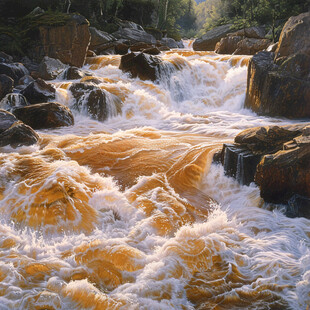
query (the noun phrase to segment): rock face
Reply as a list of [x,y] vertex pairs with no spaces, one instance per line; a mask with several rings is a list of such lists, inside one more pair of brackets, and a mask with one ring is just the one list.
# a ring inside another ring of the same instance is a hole
[[50,102],[48,103],[35,104],[27,106],[14,109],[13,113],[17,118],[25,123],[35,129],[54,128],[64,126],[69,126],[74,124],[74,119],[72,113],[69,108],[65,106],[55,102]]
[[308,203],[310,196],[310,123],[303,123],[294,125],[262,127],[251,128],[242,132],[236,136],[234,145],[224,145],[221,155],[221,160],[225,170],[226,174],[237,178],[240,183],[244,184],[248,184],[254,181],[260,188],[262,198],[267,202],[289,204],[294,206],[295,210],[295,214],[303,216],[310,215],[310,209],[303,209],[310,206]]
[[[120,69],[124,72],[129,72],[133,78],[138,77],[142,80],[149,80],[156,81],[160,75],[161,71],[167,72],[170,68],[169,64],[163,62],[159,57],[148,55],[144,53],[134,54],[136,53],[131,53],[126,55],[122,56],[120,65]],[[173,65],[171,65],[171,70],[173,70]]]
[[271,42],[270,40],[266,39],[246,38],[238,42],[236,50],[234,52],[235,55],[254,55],[258,52],[267,49]]
[[179,46],[177,42],[172,38],[163,38],[160,40],[161,44],[162,44],[169,47],[170,48],[175,49],[173,48],[178,48]]
[[82,16],[73,14],[65,25],[61,26],[43,26],[39,27],[40,35],[40,40],[41,42],[37,49],[37,55],[39,59],[46,55],[52,58],[59,59],[62,63],[80,67],[84,65],[87,51],[90,41],[89,22]]
[[107,95],[105,91],[99,87],[91,84],[83,83],[73,83],[69,89],[70,90],[75,101],[73,108],[87,115],[89,115],[93,118],[100,121],[104,121],[109,115],[109,106],[107,100]]
[[4,74],[12,78],[13,79],[15,84],[17,84],[20,78],[21,78],[25,75],[29,75],[29,72],[23,64],[19,63],[0,63],[0,74]]
[[109,46],[117,39],[112,36],[112,35],[105,32],[92,27],[89,28],[91,35],[91,39],[89,49],[95,52],[96,53],[100,53],[100,51],[105,50],[107,46]]
[[8,76],[4,74],[0,74],[0,100],[9,93],[12,92],[14,85],[14,80]]
[[21,91],[21,94],[26,97],[30,104],[33,104],[40,103],[55,99],[55,88],[51,85],[47,84],[44,80],[40,79],[37,79],[37,80],[29,84],[25,89]]
[[29,105],[29,104],[26,98],[22,95],[18,93],[8,93],[0,102],[0,109],[3,109],[11,112],[12,111],[17,107],[25,106]]
[[216,45],[215,48],[215,52],[219,54],[233,54],[237,48],[237,44],[243,39],[241,36],[225,36],[227,37],[223,37]]
[[217,42],[222,38],[228,34],[231,30],[232,24],[226,24],[228,25],[224,25],[217,27],[216,27],[209,31],[204,35],[200,38],[196,39],[193,44],[193,49],[196,51],[214,51]]
[[310,12],[294,17],[290,18],[283,28],[276,54],[269,52],[261,52],[255,55],[249,62],[245,106],[260,114],[275,116],[283,116],[289,118],[310,118],[310,55],[309,36],[308,32],[310,19]]
[[38,141],[39,137],[37,133],[30,127],[17,120],[14,115],[4,110],[0,110],[0,147],[9,145],[15,148],[16,147],[24,145],[30,145],[34,144]]
[[156,44],[156,39],[150,34],[142,30],[130,28],[122,28],[112,34],[115,38],[129,41],[130,44],[135,44],[133,43],[141,42],[153,44]]
[[308,12],[290,18],[284,26],[280,36],[279,43],[278,47],[276,51],[276,56],[277,58],[291,55],[297,53],[305,53],[310,55],[310,42],[309,38],[310,20],[310,13]]
[[52,80],[54,79],[68,67],[67,65],[63,64],[60,60],[52,58],[45,56],[42,60],[39,66],[39,74],[42,79],[47,80]]

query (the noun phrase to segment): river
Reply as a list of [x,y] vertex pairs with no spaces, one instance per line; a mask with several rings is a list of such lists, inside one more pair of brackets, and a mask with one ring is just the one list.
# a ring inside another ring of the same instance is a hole
[[[177,69],[170,73],[163,72],[156,83],[131,78],[119,69],[120,55],[90,57],[84,68],[102,82],[98,86],[107,91],[109,118],[103,123],[90,118],[85,111],[74,112],[75,126],[38,131],[41,137],[38,145],[14,149],[6,147],[0,148],[0,257],[0,309],[170,309],[308,309],[310,304],[310,221],[304,218],[287,218],[279,208],[262,202],[257,185],[243,186],[225,175],[222,166],[212,163],[212,155],[221,149],[223,143],[233,141],[235,135],[246,128],[274,124],[283,125],[293,121],[260,116],[243,108],[246,86],[248,56],[228,56],[205,52],[194,52],[189,49],[165,52],[162,57]],[[72,82],[59,79],[51,82],[57,87],[57,101],[71,107],[73,98],[68,88]]]

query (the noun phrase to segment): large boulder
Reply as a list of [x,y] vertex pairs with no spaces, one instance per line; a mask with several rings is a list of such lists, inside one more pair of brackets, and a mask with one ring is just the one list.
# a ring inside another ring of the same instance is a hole
[[278,65],[274,61],[274,53],[268,52],[260,52],[253,56],[249,63],[248,71],[245,107],[249,108],[259,114],[274,116],[284,116],[288,118],[310,118],[310,56],[303,54],[295,54],[284,61]]
[[9,145],[13,147],[18,147],[24,145],[30,145],[34,144],[38,141],[39,137],[37,133],[30,127],[17,120],[14,115],[4,110],[0,110],[0,147]]
[[224,146],[220,157],[226,174],[234,177],[242,184],[247,184],[254,182],[260,187],[261,197],[267,202],[287,204],[295,208],[295,215],[310,216],[310,209],[304,209],[305,207],[310,208],[309,202],[310,196],[310,123],[302,123],[293,125],[262,127],[251,128],[244,131],[237,135],[234,144]]
[[156,44],[156,39],[150,34],[142,30],[130,28],[122,28],[112,34],[115,38],[120,39],[126,40],[131,44],[138,43],[136,42],[141,42],[153,44]]
[[42,60],[39,66],[39,72],[40,78],[44,79],[45,80],[52,80],[54,79],[65,70],[68,66],[64,64],[58,59],[51,58],[47,56],[45,56]]
[[14,86],[14,80],[10,77],[4,74],[0,74],[0,100],[13,90]]
[[232,24],[226,24],[228,25],[224,25],[217,27],[216,27],[209,31],[204,35],[200,38],[196,39],[193,44],[193,49],[196,51],[214,51],[217,42],[218,42],[229,33],[231,32],[231,30]]
[[179,48],[179,46],[177,42],[172,38],[162,38],[160,41],[161,44],[167,46],[172,49],[177,48]]
[[97,86],[90,83],[73,83],[69,89],[71,92],[74,99],[73,108],[86,115],[88,115],[97,120],[102,121],[106,120],[109,115],[114,114],[111,110],[115,109],[115,112],[120,112],[120,106],[118,106],[119,102],[115,105],[115,102],[110,102],[108,98],[110,94],[109,94],[104,90]]
[[74,119],[72,113],[69,108],[63,105],[56,102],[49,102],[45,103],[35,104],[23,107],[20,107],[13,110],[13,114],[21,121],[35,129],[54,128],[65,126],[69,126],[74,124]]
[[299,15],[291,17],[286,23],[283,28],[280,36],[279,43],[278,47],[276,51],[276,56],[277,58],[285,56],[288,56],[293,54],[302,52],[306,54],[310,55],[310,42],[309,38],[310,20],[310,12],[306,12]]
[[231,36],[240,36],[250,38],[260,39],[264,39],[266,34],[265,27],[261,26],[253,26],[255,27],[251,27],[239,30],[231,34],[228,35]]
[[89,49],[97,53],[103,50],[104,48],[105,50],[107,46],[111,46],[110,44],[117,40],[111,34],[107,34],[109,33],[97,29],[93,27],[91,27],[89,28],[91,35],[91,39]]
[[4,74],[12,78],[13,79],[15,84],[17,84],[20,78],[24,76],[25,75],[29,75],[29,72],[23,64],[19,63],[0,63],[0,74]]
[[233,54],[237,48],[237,44],[244,38],[240,36],[228,36],[223,38],[216,44],[215,48],[215,52],[219,54]]
[[48,84],[43,80],[39,78],[35,81],[30,83],[25,89],[21,91],[21,94],[26,97],[30,104],[33,104],[45,102],[56,99],[55,98],[55,91],[56,93],[55,87],[49,84]]
[[29,105],[28,101],[27,100],[24,96],[19,93],[8,93],[0,102],[0,109],[6,110],[12,112],[15,108]]
[[281,33],[278,47],[275,54],[271,52],[261,52],[255,55],[249,62],[245,106],[260,114],[275,116],[283,116],[289,118],[310,118],[310,46],[309,39],[310,11],[299,15],[295,17],[291,17],[285,25]]
[[267,49],[271,42],[269,39],[263,39],[249,38],[245,38],[238,42],[236,50],[234,52],[235,55],[253,55],[260,51]]
[[124,72],[129,72],[133,78],[138,77],[142,80],[148,80],[155,81],[159,78],[161,73],[164,72],[168,74],[174,70],[174,66],[172,64],[165,62],[159,57],[150,55],[143,53],[135,54],[137,53],[129,53],[129,54],[122,56],[120,66],[119,68]]
[[52,58],[59,59],[62,63],[80,67],[84,65],[87,51],[90,41],[89,22],[82,15],[73,14],[68,16],[68,19],[64,25],[43,25],[39,27],[40,39],[38,45],[35,50],[36,58],[41,59],[45,56],[48,56]]

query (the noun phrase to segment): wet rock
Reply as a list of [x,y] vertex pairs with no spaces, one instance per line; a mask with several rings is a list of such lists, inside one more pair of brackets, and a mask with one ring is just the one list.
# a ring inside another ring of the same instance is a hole
[[286,23],[283,28],[280,36],[279,43],[278,47],[276,51],[276,58],[287,56],[297,53],[301,53],[302,52],[309,55],[310,53],[310,42],[309,38],[310,20],[310,12],[306,12],[299,15],[291,17]]
[[29,72],[23,64],[19,63],[0,63],[0,74],[4,74],[12,78],[13,79],[15,84],[17,84],[20,78],[24,76],[25,75],[29,75]]
[[265,27],[261,26],[253,26],[255,27],[251,27],[239,30],[231,34],[228,35],[231,36],[238,36],[250,38],[260,39],[264,39],[266,34]]
[[286,215],[293,218],[298,217],[303,217],[310,218],[310,199],[306,197],[299,195],[295,195],[289,200],[288,205],[288,207],[286,211]]
[[261,52],[253,56],[249,63],[248,71],[245,107],[252,109],[256,113],[273,116],[284,116],[288,118],[305,118],[310,117],[310,78],[309,80],[310,67],[302,65],[302,61],[309,64],[309,56],[302,54],[296,54],[285,60],[280,66],[273,62],[274,54],[269,52]]
[[9,93],[13,91],[14,84],[14,80],[8,76],[4,74],[0,74],[0,100],[4,97]]
[[42,60],[39,66],[39,77],[45,80],[52,80],[54,79],[65,70],[68,66],[62,63],[60,60],[52,58],[45,56]]
[[176,48],[180,48],[179,47],[178,43],[173,39],[171,38],[162,38],[160,42],[163,44],[161,45],[167,46],[172,49]]
[[90,40],[89,23],[82,15],[72,14],[68,16],[68,20],[64,25],[58,26],[43,25],[39,27],[40,39],[37,46],[34,47],[35,58],[40,60],[45,56],[58,59],[63,63],[73,66],[82,67],[84,64]]
[[219,54],[233,54],[236,49],[237,49],[237,45],[242,39],[242,37],[240,36],[228,36],[223,38],[216,44],[215,48],[215,52]]
[[130,46],[131,53],[132,52],[140,52],[146,49],[152,48],[155,46],[152,44],[145,43],[141,42],[137,42],[139,43],[136,43]]
[[109,109],[107,101],[107,96],[105,91],[99,87],[95,85],[88,83],[73,83],[69,89],[70,90],[75,101],[73,108],[77,110],[86,115],[89,115],[93,118],[100,121],[104,121],[108,117],[109,113]]
[[[294,204],[294,210],[288,208],[289,212],[294,213],[297,209],[299,216],[309,216],[310,210],[306,208],[310,195],[310,123],[303,123],[294,125],[258,127],[247,129],[236,136],[234,145],[224,145],[221,155],[221,160],[226,174],[234,177],[242,184],[248,184],[253,181],[260,187],[261,197],[267,202],[278,203],[290,205]],[[296,200],[297,197],[301,198]]]
[[225,37],[227,34],[231,32],[231,30],[232,24],[226,24],[228,25],[224,25],[217,27],[216,27],[209,31],[204,35],[200,38],[196,39],[193,44],[193,49],[196,51],[214,51],[217,42],[219,42],[221,38]]
[[52,85],[48,84],[43,80],[39,78],[35,81],[29,84],[25,89],[21,91],[21,94],[25,96],[31,105],[32,104],[40,103],[55,99],[55,89]]
[[120,55],[124,55],[128,53],[129,49],[129,45],[123,43],[119,43],[115,45],[114,49],[116,54]]
[[141,30],[130,28],[123,28],[118,30],[118,31],[113,33],[113,36],[118,39],[128,40],[130,44],[135,44],[133,43],[141,42],[153,44],[156,44],[156,39],[152,35],[148,33],[143,30]]
[[80,69],[76,67],[69,67],[63,72],[62,77],[64,79],[68,80],[72,80],[81,79],[90,74],[87,74],[83,71]]
[[156,47],[151,47],[153,48],[148,48],[143,50],[143,54],[144,53],[151,55],[158,55],[162,52]]
[[266,39],[265,39],[245,38],[237,43],[237,47],[234,53],[236,55],[253,55],[260,51],[267,49],[271,42],[270,40]]
[[9,145],[13,147],[18,147],[24,145],[30,145],[34,144],[38,141],[39,137],[37,133],[30,127],[17,120],[14,115],[4,110],[0,110],[0,147]]
[[4,52],[0,51],[0,63],[12,63],[13,61],[13,57],[9,55]]
[[160,73],[163,62],[159,57],[149,55],[142,53],[137,54],[131,53],[126,55],[122,56],[120,65],[120,69],[124,72],[129,72],[133,78],[138,77],[142,80],[150,80],[154,81],[158,78],[158,74]]
[[25,106],[29,105],[29,104],[26,98],[22,95],[18,93],[8,93],[0,102],[0,109],[3,109],[11,112],[12,111],[17,107]]
[[89,49],[90,49],[96,53],[97,53],[103,50],[101,49],[106,46],[106,45],[115,41],[116,41],[116,38],[113,37],[113,35],[109,34],[108,33],[97,29],[93,27],[89,27],[89,28],[91,35],[91,39]]
[[25,107],[16,108],[13,112],[15,116],[26,124],[30,126],[35,129],[54,128],[64,126],[69,126],[74,124],[74,119],[72,113],[69,108],[63,105],[56,102],[49,102],[47,103],[43,103],[30,105]]
[[30,76],[30,75],[26,75],[24,76],[18,81],[18,85],[21,85],[26,86],[30,84],[30,83],[34,81],[33,77]]

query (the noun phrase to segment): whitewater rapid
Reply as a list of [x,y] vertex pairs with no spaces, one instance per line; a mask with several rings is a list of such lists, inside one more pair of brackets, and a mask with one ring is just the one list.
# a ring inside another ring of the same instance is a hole
[[[86,110],[74,111],[75,122],[73,126],[38,131],[41,138],[36,146],[16,148],[2,147],[0,155],[0,309],[262,309],[307,309],[310,305],[310,221],[304,218],[288,219],[278,207],[262,202],[257,185],[243,186],[225,175],[222,166],[212,163],[213,154],[221,149],[223,143],[232,142],[235,135],[247,128],[274,124],[283,125],[293,121],[259,116],[243,107],[245,97],[248,56],[231,56],[187,50],[173,50],[160,56],[175,67],[174,72],[163,72],[156,82],[136,80],[118,69],[121,55],[91,57],[83,69],[89,71],[100,82],[99,86],[108,94],[108,120],[101,122],[91,119]],[[60,78],[51,82],[57,89],[56,101],[73,108],[73,98],[69,88],[74,81],[65,81]]]

